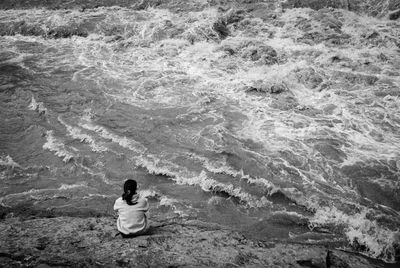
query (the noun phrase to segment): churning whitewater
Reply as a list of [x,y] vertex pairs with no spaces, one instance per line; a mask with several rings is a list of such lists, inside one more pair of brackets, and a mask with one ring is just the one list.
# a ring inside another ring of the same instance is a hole
[[256,237],[302,242],[329,243],[387,261],[394,261],[396,249],[399,245],[400,207],[400,87],[399,23],[364,17],[342,10],[290,9],[272,21],[233,9],[227,10],[212,8],[182,14],[154,8],[139,11],[116,7],[100,8],[84,11],[32,9],[0,11],[0,102],[0,204],[5,207],[26,206],[64,212],[88,209],[106,214],[111,212],[112,201],[119,196],[122,182],[128,177],[134,177],[141,186],[140,192],[151,200],[153,212],[178,217],[192,217],[228,225]]

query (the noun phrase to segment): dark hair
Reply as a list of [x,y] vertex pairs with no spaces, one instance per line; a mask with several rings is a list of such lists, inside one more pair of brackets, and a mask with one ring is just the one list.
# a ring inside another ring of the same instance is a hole
[[136,193],[137,187],[137,183],[135,180],[129,179],[125,181],[124,186],[124,192],[122,195],[122,199],[125,200],[128,205],[133,205],[137,203],[138,202],[132,203],[132,198]]

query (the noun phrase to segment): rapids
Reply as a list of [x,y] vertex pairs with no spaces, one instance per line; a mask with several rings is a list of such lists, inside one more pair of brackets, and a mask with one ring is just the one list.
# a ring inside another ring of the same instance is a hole
[[171,217],[191,217],[224,224],[258,238],[329,244],[357,251],[389,262],[394,261],[399,248],[400,206],[400,90],[399,23],[360,16],[344,10],[313,11],[309,9],[274,10],[267,14],[211,8],[184,13],[176,13],[163,9],[149,8],[139,11],[118,7],[102,7],[88,10],[52,10],[40,9],[0,11],[0,204],[5,207],[24,207],[47,210],[65,214],[88,210],[112,215],[112,203],[120,195],[123,181],[130,176],[139,182],[141,194],[148,196],[152,206],[151,213]]

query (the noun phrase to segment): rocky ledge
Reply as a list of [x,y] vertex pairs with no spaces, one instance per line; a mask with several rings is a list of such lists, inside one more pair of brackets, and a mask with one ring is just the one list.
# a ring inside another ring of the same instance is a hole
[[216,224],[206,223],[195,220],[186,220],[179,218],[166,219],[153,222],[149,234],[128,239],[122,238],[115,229],[115,220],[111,217],[94,217],[84,218],[63,216],[51,218],[28,218],[12,217],[3,219],[0,223],[0,263],[6,267],[125,267],[279,267],[383,267],[383,264],[356,254],[328,248],[320,245],[306,244],[291,244],[261,241],[247,238],[239,233]]

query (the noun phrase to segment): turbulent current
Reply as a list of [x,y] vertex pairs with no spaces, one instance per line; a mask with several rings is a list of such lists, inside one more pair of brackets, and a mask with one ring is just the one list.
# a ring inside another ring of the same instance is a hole
[[49,10],[41,9],[0,11],[0,202],[3,207],[48,211],[65,215],[112,214],[113,201],[120,196],[125,178],[134,178],[139,182],[141,194],[148,196],[152,207],[149,216],[195,218],[227,225],[256,238],[327,244],[356,251],[388,261],[394,261],[399,250],[400,202],[400,56],[400,23],[360,16],[344,10],[313,11],[309,9],[271,10],[264,12],[209,8],[180,13],[153,8],[138,11],[119,7],[105,7],[87,10]]

